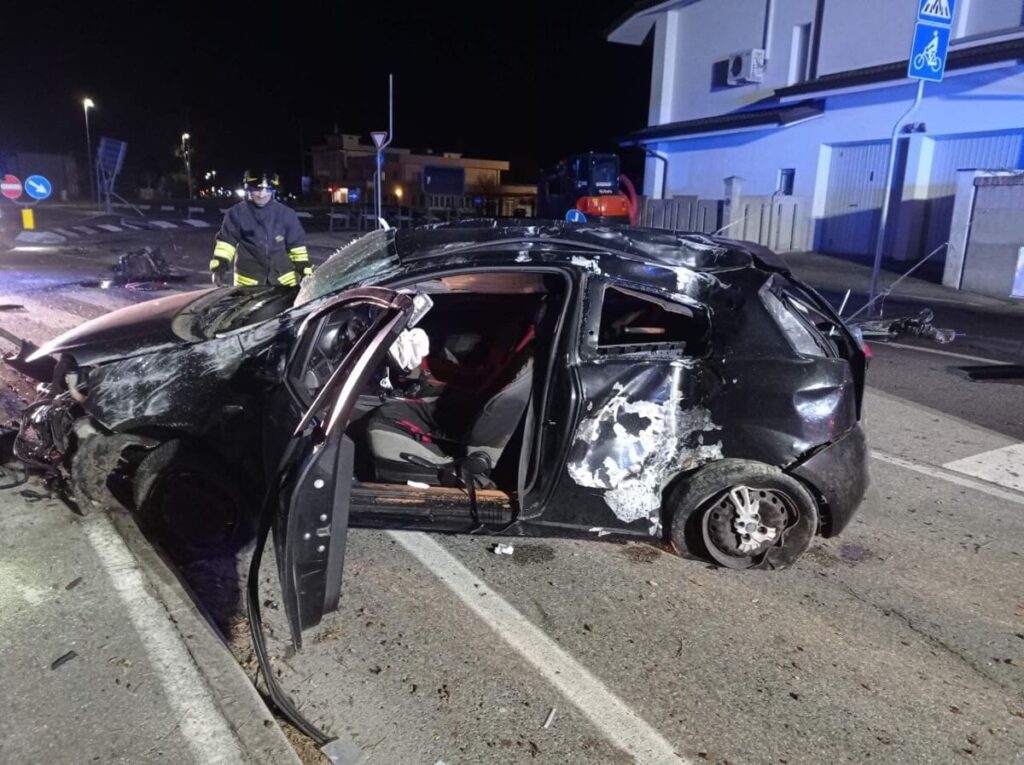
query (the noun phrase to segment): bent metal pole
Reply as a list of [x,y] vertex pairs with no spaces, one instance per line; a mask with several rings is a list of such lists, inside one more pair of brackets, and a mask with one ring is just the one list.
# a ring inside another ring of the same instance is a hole
[[891,202],[893,180],[895,172],[895,163],[900,129],[903,123],[919,106],[923,96],[924,80],[918,80],[917,94],[913,103],[904,114],[899,117],[892,130],[890,150],[881,215],[875,250],[868,304],[872,305],[877,295],[881,264],[886,232],[888,213]]

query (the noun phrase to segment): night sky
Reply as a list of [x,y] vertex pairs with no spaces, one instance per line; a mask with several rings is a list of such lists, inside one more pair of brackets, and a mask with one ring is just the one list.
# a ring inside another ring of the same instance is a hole
[[333,130],[367,136],[370,130],[387,128],[387,73],[395,73],[395,145],[416,149],[460,151],[469,156],[511,160],[517,179],[534,181],[536,168],[574,151],[614,149],[620,135],[645,126],[650,79],[650,49],[606,43],[603,31],[633,3],[560,2],[507,4],[501,3],[284,2],[268,5],[204,2],[9,3],[4,15],[5,60],[0,72],[0,150],[85,153],[82,97],[91,96],[98,107],[89,113],[93,139],[106,134],[129,142],[127,172],[175,170],[174,151],[182,132],[190,132],[195,150],[194,171],[198,176],[211,167],[231,179],[247,167],[269,167],[281,171],[287,187],[296,185],[302,146],[308,147]]

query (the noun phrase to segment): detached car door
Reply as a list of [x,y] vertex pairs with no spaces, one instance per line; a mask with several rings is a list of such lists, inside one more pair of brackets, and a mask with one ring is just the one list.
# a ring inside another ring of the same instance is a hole
[[398,335],[421,315],[413,296],[374,286],[345,292],[304,319],[288,361],[286,389],[272,406],[270,416],[289,430],[269,490],[267,511],[274,513],[272,529],[283,600],[295,648],[302,647],[302,631],[318,624],[326,613],[336,610],[339,601],[349,515],[349,502],[353,472],[354,443],[344,434],[356,400]]

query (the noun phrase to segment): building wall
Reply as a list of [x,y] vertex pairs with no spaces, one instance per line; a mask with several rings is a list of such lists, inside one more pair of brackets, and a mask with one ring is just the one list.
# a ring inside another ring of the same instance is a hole
[[[660,14],[654,28],[649,126],[729,113],[772,95],[774,90],[794,83],[790,75],[795,26],[811,25],[809,56],[813,56],[817,0],[705,0]],[[907,57],[916,20],[917,0],[825,0],[816,70],[818,76],[895,62]],[[954,28],[954,38],[990,33],[1021,26],[1024,21],[1024,0],[958,0]],[[769,6],[774,9],[767,42],[767,62],[764,82],[732,86],[715,84],[715,75],[732,54],[762,46]]]
[[960,0],[957,8],[958,24],[956,28],[958,37],[970,36],[1020,26],[1024,21],[1024,4],[1019,0]]
[[916,22],[917,0],[858,0],[854,3],[826,0],[822,30],[818,74],[822,76],[838,72],[890,63],[907,58]]
[[[655,149],[669,157],[667,195],[695,195],[705,198],[723,198],[725,177],[736,175],[744,178],[743,194],[769,195],[778,188],[779,172],[783,167],[795,169],[794,195],[813,199],[813,215],[819,221],[835,210],[836,198],[829,204],[829,194],[841,193],[828,187],[834,151],[851,144],[888,141],[894,124],[912,102],[916,85],[906,84],[827,98],[825,115],[784,129],[767,129],[660,143]],[[906,139],[906,185],[896,191],[895,208],[905,229],[893,235],[893,255],[913,259],[941,233],[956,171],[966,164],[1022,164],[1021,152],[1024,138],[1024,66],[1015,66],[952,76],[926,89],[926,98],[911,121],[924,126],[927,132],[909,134]],[[867,222],[874,214],[857,208]],[[863,183],[879,183],[877,167],[874,178]]]

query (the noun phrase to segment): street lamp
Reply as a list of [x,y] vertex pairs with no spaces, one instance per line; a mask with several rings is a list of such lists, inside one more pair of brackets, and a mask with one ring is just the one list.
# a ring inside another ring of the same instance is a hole
[[190,139],[190,133],[182,133],[181,140],[182,151],[184,159],[187,177],[188,187],[188,197],[190,201],[193,199],[193,190],[190,158],[191,148],[188,143]]
[[88,109],[95,108],[95,104],[91,98],[86,97],[83,101],[83,106],[87,145],[87,164],[90,189],[90,197],[95,205],[96,200],[95,191],[95,185],[93,181],[92,154],[91,149],[91,143],[89,127],[89,114]]

